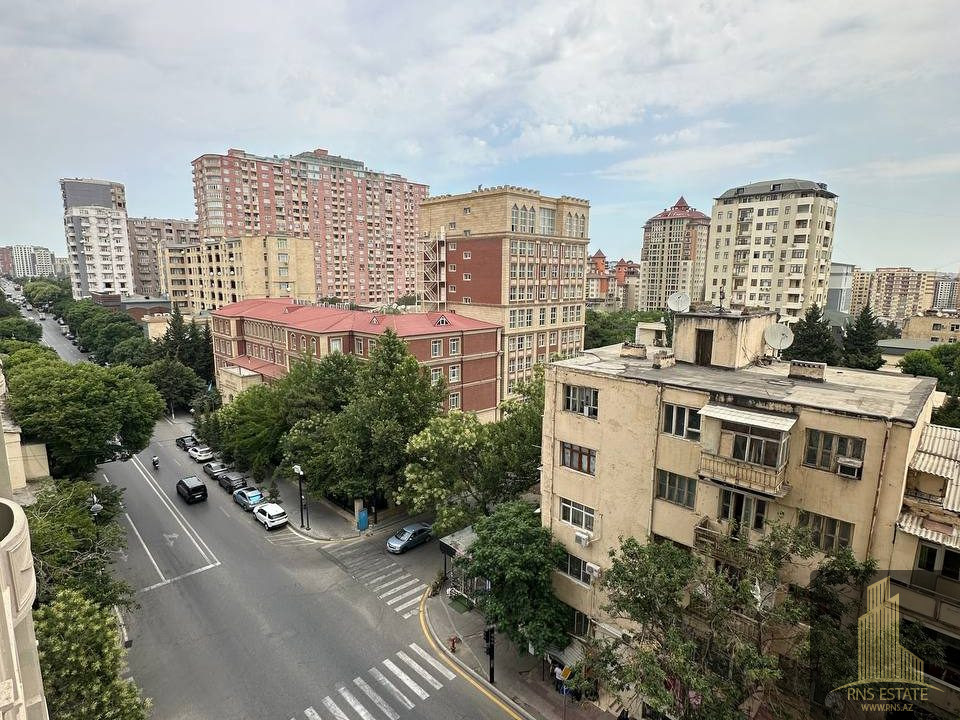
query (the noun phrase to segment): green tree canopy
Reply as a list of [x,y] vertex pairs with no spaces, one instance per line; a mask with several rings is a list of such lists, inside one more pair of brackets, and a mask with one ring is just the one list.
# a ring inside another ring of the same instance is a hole
[[823,315],[821,307],[815,304],[806,311],[805,316],[793,325],[794,340],[791,346],[782,351],[782,358],[789,360],[801,360],[813,362],[823,362],[830,366],[840,365],[841,355],[836,339],[828,321]]
[[135,367],[142,367],[150,364],[153,360],[153,348],[151,344],[143,335],[126,338],[117,343],[106,360],[113,364],[125,364]]
[[907,353],[898,365],[903,373],[913,375],[935,377],[938,381],[937,389],[952,395],[960,395],[960,342],[935,346],[928,351],[920,350]]
[[844,332],[843,351],[843,361],[845,366],[860,369],[875,370],[883,365],[883,361],[878,344],[881,332],[881,327],[868,304],[861,310],[854,322],[848,322]]
[[943,405],[933,410],[931,421],[935,424],[951,427],[955,427],[960,428],[960,399],[955,394],[947,397]]
[[50,280],[34,280],[24,284],[22,292],[25,298],[35,307],[42,307],[48,304],[54,304],[65,299],[71,299],[71,290],[68,282],[66,287],[61,283]]
[[587,349],[620,343],[634,340],[636,327],[639,322],[656,322],[665,319],[665,311],[630,311],[602,312],[587,310],[585,317],[585,329],[584,348]]
[[206,388],[205,384],[195,372],[183,363],[173,358],[165,357],[153,362],[142,369],[143,375],[157,390],[167,406],[178,408],[189,408],[195,396]]
[[38,323],[19,317],[0,317],[0,339],[10,339],[31,342],[38,342],[42,335],[42,328]]
[[123,678],[125,652],[121,645],[115,617],[110,609],[96,604],[75,589],[61,589],[53,601],[37,610],[34,615],[42,676],[50,716],[59,720],[147,720],[151,703],[142,698],[136,686]]
[[501,504],[488,516],[480,518],[474,526],[476,537],[467,556],[456,561],[467,576],[484,578],[490,582],[490,589],[478,597],[478,603],[488,622],[493,623],[519,647],[524,648],[531,644],[536,654],[542,654],[548,646],[565,646],[567,617],[565,606],[554,596],[552,588],[552,572],[565,558],[564,548],[554,541],[548,528],[543,527],[533,505],[518,501]]

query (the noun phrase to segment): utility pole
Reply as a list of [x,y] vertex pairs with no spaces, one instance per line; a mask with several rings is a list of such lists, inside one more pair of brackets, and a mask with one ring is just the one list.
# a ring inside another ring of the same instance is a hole
[[486,627],[484,631],[485,651],[489,658],[489,683],[494,684],[495,680],[494,669],[495,637],[496,629],[494,625],[491,625]]

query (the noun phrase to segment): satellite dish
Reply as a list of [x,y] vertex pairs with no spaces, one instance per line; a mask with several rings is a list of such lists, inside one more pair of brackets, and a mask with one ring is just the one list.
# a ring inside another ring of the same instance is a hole
[[794,333],[788,326],[778,323],[766,327],[764,334],[764,338],[767,345],[778,352],[791,346],[794,340]]
[[682,313],[686,312],[690,309],[691,299],[687,293],[681,292],[673,292],[667,299],[667,305],[670,310],[674,312],[678,312]]

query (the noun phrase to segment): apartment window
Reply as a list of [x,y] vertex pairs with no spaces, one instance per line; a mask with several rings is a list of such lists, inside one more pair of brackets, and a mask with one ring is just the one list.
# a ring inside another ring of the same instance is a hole
[[462,278],[465,281],[471,281],[472,279],[472,274],[470,273],[463,273]]
[[779,468],[787,459],[787,434],[780,431],[723,421],[722,430],[733,433],[733,444],[732,457],[738,460],[773,468]]
[[471,214],[471,208],[468,206],[463,208],[463,213],[464,215],[468,215]]
[[560,513],[561,521],[582,529],[589,531],[593,531],[595,518],[595,509],[570,500],[560,497]]
[[738,527],[749,528],[759,531],[763,529],[767,507],[766,501],[744,493],[730,490],[721,490],[719,520],[735,523]]
[[355,354],[359,355],[363,354],[363,338],[355,338],[354,343],[354,350]]
[[700,441],[700,436],[701,421],[699,413],[696,409],[670,404],[663,404],[662,432],[691,440]]
[[456,272],[456,264],[448,264],[448,271],[451,272]]
[[454,392],[449,394],[449,409],[453,410],[460,409],[461,405],[461,396],[459,392]]
[[440,357],[442,354],[442,339],[436,339],[431,341],[431,357],[434,358]]
[[443,368],[431,368],[431,381],[435,384],[439,382],[443,377]]
[[463,260],[468,260],[472,259],[472,252],[470,251],[463,251],[462,256]]
[[447,289],[450,294],[456,293],[456,285],[448,285]]
[[596,451],[566,442],[561,442],[561,465],[586,474],[594,475],[596,470]]
[[460,382],[460,375],[461,365],[451,365],[448,369],[449,382]]
[[809,428],[807,432],[807,440],[804,458],[804,464],[831,472],[835,472],[845,477],[860,479],[862,475],[862,469],[865,447],[865,439],[839,435]]
[[460,355],[460,338],[452,338],[448,340],[449,344],[449,356],[455,356]]
[[692,509],[695,505],[697,481],[695,478],[690,478],[660,469],[658,469],[657,497],[672,503]]
[[583,584],[590,584],[591,577],[586,573],[586,561],[568,553],[564,553],[558,564],[559,571],[564,574]]
[[833,552],[843,548],[849,547],[852,541],[853,524],[814,513],[799,511],[799,525],[810,530],[812,543],[824,552]]
[[447,245],[447,249],[452,251],[457,249],[457,243],[455,242],[448,242]]
[[916,569],[938,574],[955,581],[960,580],[960,553],[941,546],[931,545],[924,543],[920,543],[918,553]]
[[581,414],[594,419],[598,418],[598,390],[590,387],[569,385],[564,384],[564,410],[570,412]]
[[342,338],[333,338],[329,340],[329,353],[338,352],[342,352]]

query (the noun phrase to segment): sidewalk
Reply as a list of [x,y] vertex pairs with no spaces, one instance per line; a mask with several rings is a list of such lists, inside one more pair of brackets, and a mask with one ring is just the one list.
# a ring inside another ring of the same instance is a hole
[[[555,690],[549,668],[540,658],[529,655],[526,651],[519,653],[507,636],[497,633],[495,656],[495,684],[492,688],[487,681],[489,661],[485,653],[483,639],[484,619],[478,612],[470,611],[461,613],[451,605],[444,592],[437,596],[427,598],[424,609],[427,626],[439,648],[464,669],[473,672],[484,685],[509,702],[521,715],[538,720],[612,720],[614,715],[606,713],[589,703],[578,703],[568,696],[562,695]],[[462,638],[455,654],[450,655],[448,638],[455,634]]]

